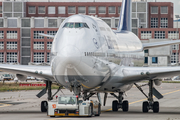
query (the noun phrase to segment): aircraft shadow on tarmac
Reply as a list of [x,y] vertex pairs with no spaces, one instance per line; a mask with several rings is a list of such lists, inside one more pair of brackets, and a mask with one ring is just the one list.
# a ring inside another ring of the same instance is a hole
[[[180,115],[180,114],[179,110],[178,112],[170,111],[155,113],[154,113],[151,111],[150,111],[147,113],[143,113],[140,111],[130,110],[132,111],[125,112],[119,111],[115,112],[111,111],[108,111],[104,112],[104,111],[100,114],[113,114],[111,115],[116,114],[116,115],[119,114],[138,114],[136,115],[141,114],[151,114],[158,115],[167,114],[165,115],[170,114],[173,115],[171,114],[177,115],[175,114]],[[39,110],[40,111],[24,111],[20,110],[18,111],[2,111],[1,109],[0,114],[19,114],[23,113],[30,114],[47,114],[45,113],[47,112],[43,113]]]
[[127,112],[119,111],[116,112],[112,111],[106,111],[102,113],[103,115],[103,113],[108,114],[108,113],[113,114],[118,114],[116,113],[121,114],[155,114],[153,115],[158,114],[156,115],[160,114],[158,115],[163,114],[167,114],[165,115],[170,114],[172,115],[172,114],[176,115],[176,114],[180,115],[180,111],[168,111],[164,112],[166,111],[161,112],[161,111],[158,113],[153,113],[153,111],[149,111],[148,113],[144,113],[141,111],[136,111],[138,110],[134,111],[136,110],[131,110]]

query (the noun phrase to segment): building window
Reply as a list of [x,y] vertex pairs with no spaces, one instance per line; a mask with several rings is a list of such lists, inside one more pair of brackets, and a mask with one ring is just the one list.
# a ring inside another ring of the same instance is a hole
[[44,48],[44,42],[34,42],[33,49],[39,50],[43,50]]
[[7,39],[17,39],[17,31],[7,31]]
[[168,26],[168,18],[161,18],[161,28],[167,28]]
[[2,6],[0,6],[0,14],[2,14]]
[[138,26],[138,19],[132,19],[132,27],[133,27],[137,28]]
[[148,39],[152,38],[152,34],[151,31],[141,31],[141,39]]
[[151,28],[158,28],[158,18],[151,18]]
[[168,38],[171,39],[179,39],[179,31],[168,31]]
[[29,6],[28,9],[28,13],[31,14],[35,14],[36,12],[36,7],[34,6]]
[[21,27],[30,27],[30,19],[21,19]]
[[152,8],[151,6],[151,14],[158,14],[158,7],[157,6],[153,6]]
[[88,13],[91,14],[96,14],[96,7],[95,6],[91,6],[89,7],[88,8]]
[[108,9],[109,14],[115,14],[116,12],[116,7],[114,6],[109,6]]
[[47,42],[47,49],[50,50],[51,50],[52,44],[52,42]]
[[34,39],[44,39],[44,37],[39,35],[39,33],[44,33],[44,31],[34,31]]
[[161,14],[168,14],[168,7],[166,6],[161,6]]
[[0,39],[4,39],[4,31],[0,31]]
[[101,19],[106,23],[107,23],[110,28],[111,26],[111,19]]
[[179,44],[175,44],[177,45],[172,45],[172,50],[179,50]]
[[50,53],[47,53],[47,63],[51,62],[50,61]]
[[[57,32],[58,31],[47,31],[48,36],[49,35],[51,35],[55,36]],[[47,39],[51,39],[53,38],[47,37]]]
[[145,57],[144,59],[144,63],[147,64],[148,64],[148,57]]
[[115,28],[117,28],[119,23],[119,19],[115,19]]
[[14,28],[12,27],[17,28],[17,19],[8,19],[8,23],[7,26],[11,28]]
[[0,42],[0,49],[4,49],[4,42]]
[[15,52],[7,52],[7,63],[17,63],[17,53]]
[[17,49],[17,42],[7,42],[7,49]]
[[57,27],[57,19],[48,19],[48,27]]
[[152,63],[158,63],[158,57],[152,57]]
[[147,7],[146,6],[146,2],[137,2],[137,12],[146,12]]
[[38,9],[38,13],[41,14],[45,14],[45,6],[39,6]]
[[55,14],[55,7],[53,6],[49,6],[48,9],[48,14]]
[[[22,12],[22,6],[23,6],[22,2],[14,2],[13,11],[14,12]],[[15,16],[14,15],[14,17],[15,17]]]
[[44,63],[44,53],[42,52],[35,52],[34,54],[34,58],[33,62],[36,63]]
[[2,52],[0,52],[0,62],[3,63],[4,61],[4,53]]
[[145,52],[143,53],[148,53],[148,49],[143,51]]
[[78,13],[82,14],[86,14],[86,7],[78,7]]
[[75,14],[76,12],[76,7],[74,6],[69,6],[68,9],[68,14]]
[[65,14],[66,13],[65,6],[59,6],[58,9],[58,14]]
[[165,31],[155,31],[155,39],[165,39]]
[[44,26],[44,17],[43,19],[39,18],[35,18],[34,21],[34,27],[37,28],[43,28]]
[[3,27],[4,25],[4,19],[0,19],[0,27]]
[[101,14],[105,14],[106,12],[106,7],[102,6],[98,7],[98,13]]
[[179,53],[175,54],[177,53],[172,53],[171,58],[171,63],[179,63]]
[[118,6],[118,12],[120,15],[121,10],[121,6]]

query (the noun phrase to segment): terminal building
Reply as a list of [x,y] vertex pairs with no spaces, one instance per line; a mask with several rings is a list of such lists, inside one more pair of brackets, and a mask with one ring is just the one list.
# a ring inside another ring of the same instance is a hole
[[[40,33],[55,35],[57,31],[63,20],[70,16],[74,14],[80,14],[91,15],[99,18],[106,22],[112,29],[116,29],[118,25],[121,4],[120,0],[43,0],[43,2],[40,0],[18,0],[14,1],[8,0],[9,1],[3,0],[5,1],[0,2],[0,63],[16,63],[24,65],[31,64],[45,64],[50,62],[50,51],[53,39],[37,35]],[[174,40],[179,39],[179,29],[173,28],[173,20],[174,16],[173,11],[174,7],[172,2],[149,2],[145,0],[137,0],[132,3],[132,32],[136,34],[140,38],[143,43],[148,42],[162,41],[169,40]],[[176,64],[179,63],[179,44],[174,46],[169,46],[165,48],[158,48],[145,51],[145,66],[166,66],[172,63]]]

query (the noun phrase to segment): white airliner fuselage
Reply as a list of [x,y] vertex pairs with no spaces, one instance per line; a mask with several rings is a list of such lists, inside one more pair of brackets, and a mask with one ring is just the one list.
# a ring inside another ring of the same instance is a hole
[[[51,63],[53,76],[59,83],[68,88],[69,88],[75,84],[78,86],[83,85],[84,90],[93,89],[93,88],[100,92],[105,90],[110,91],[115,91],[117,90],[126,91],[120,87],[125,84],[118,83],[114,83],[110,84],[108,83],[116,79],[122,79],[124,75],[123,74],[119,75],[115,75],[118,71],[120,67],[127,66],[142,66],[144,59],[144,52],[135,52],[138,51],[142,51],[143,47],[141,42],[137,36],[131,32],[127,31],[123,31],[119,33],[113,32],[109,26],[105,22],[100,19],[91,16],[81,15],[74,15],[63,21],[54,39],[51,51],[52,59]],[[85,22],[88,27],[79,26],[78,24],[84,24]],[[102,84],[103,82],[107,84]],[[122,88],[127,88],[126,86]],[[131,84],[128,86],[132,86]]]

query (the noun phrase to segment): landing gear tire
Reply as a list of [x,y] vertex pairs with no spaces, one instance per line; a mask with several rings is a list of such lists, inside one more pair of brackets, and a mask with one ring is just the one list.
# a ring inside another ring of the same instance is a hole
[[146,101],[144,101],[143,104],[142,109],[144,113],[147,113],[149,110],[149,103]]
[[153,107],[153,111],[154,113],[158,113],[159,111],[159,102],[155,101],[157,102],[154,102]]
[[112,111],[118,111],[118,101],[116,100],[115,99],[112,103]]
[[48,105],[47,101],[42,101],[41,104],[41,112],[47,112],[47,109]]
[[129,104],[127,100],[125,100],[124,102],[123,100],[122,107],[123,112],[127,112],[129,108]]

